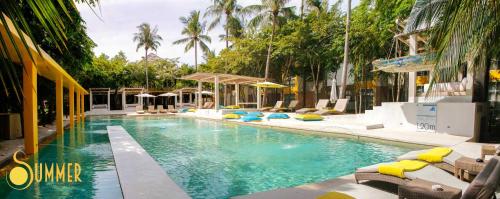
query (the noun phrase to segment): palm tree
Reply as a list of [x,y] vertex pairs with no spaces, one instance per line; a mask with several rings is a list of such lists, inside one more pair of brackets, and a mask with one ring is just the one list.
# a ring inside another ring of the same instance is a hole
[[208,35],[204,35],[206,23],[205,21],[201,22],[200,19],[200,11],[191,11],[190,15],[186,18],[187,17],[181,17],[180,20],[185,26],[182,31],[182,35],[188,36],[172,43],[174,44],[180,44],[187,43],[185,47],[185,52],[189,51],[190,49],[194,47],[195,53],[195,64],[196,72],[198,69],[198,61],[197,63],[198,52],[197,50],[199,45],[203,52],[207,53],[206,52],[210,50],[205,42],[211,43],[211,39]]
[[[19,90],[21,86],[19,79],[23,79],[16,73],[17,67],[13,63],[17,60],[22,60],[21,54],[17,53],[8,53],[3,50],[8,49],[7,44],[12,43],[16,50],[23,48],[15,43],[10,41],[12,36],[11,33],[24,31],[30,39],[36,43],[36,39],[32,33],[30,24],[28,19],[26,10],[23,10],[23,6],[20,6],[21,1],[0,1],[0,20],[4,24],[9,17],[16,30],[11,30],[9,26],[3,26],[6,30],[7,36],[0,34],[0,51],[4,56],[0,60],[0,78],[3,92],[8,96],[10,92],[8,87],[12,87],[14,93],[18,101],[21,102],[22,94]],[[28,6],[36,21],[46,33],[45,37],[53,42],[56,47],[62,52],[67,51],[66,44],[67,41],[66,30],[63,19],[71,19],[68,9],[71,7],[77,9],[73,0],[53,1],[26,0],[22,3]],[[93,8],[99,1],[97,0],[81,0],[77,2],[85,3]],[[27,40],[20,40],[25,49],[29,45]],[[37,50],[40,54],[40,47],[36,45]],[[30,57],[33,61],[34,57],[30,53]]]
[[341,85],[339,94],[339,98],[341,99],[345,98],[346,87],[347,81],[347,70],[349,62],[349,32],[351,20],[350,18],[351,12],[351,0],[348,0],[347,6],[348,6],[347,10],[346,23],[345,43],[344,50],[344,57],[342,69]]
[[162,37],[156,32],[158,32],[158,28],[156,26],[152,29],[149,23],[143,23],[137,27],[139,31],[136,33],[134,33],[133,42],[137,42],[137,46],[136,50],[137,52],[140,48],[144,48],[145,52],[145,56],[146,80],[146,90],[150,89],[149,88],[148,75],[148,50],[154,50],[155,52],[160,45],[160,41],[162,41]]
[[487,62],[491,59],[497,59],[500,52],[500,14],[499,16],[500,5],[498,1],[478,0],[452,0],[444,1],[416,0],[414,7],[407,23],[406,32],[418,31],[422,28],[430,28],[430,44],[432,48],[436,50],[436,64],[434,70],[434,76],[431,80],[431,85],[437,82],[443,82],[448,81],[455,76],[461,69],[462,63],[466,62],[470,63],[467,69],[474,70],[490,66]]
[[225,17],[225,26],[224,24],[225,35],[224,39],[226,43],[226,48],[229,48],[229,41],[230,29],[237,27],[230,24],[233,23],[239,22],[238,18],[233,15],[236,14],[242,9],[240,5],[237,4],[237,0],[214,0],[214,3],[208,7],[206,12],[204,15],[205,17],[209,16],[213,17],[213,21],[209,24],[208,30],[212,30],[214,28],[220,23],[223,16]]
[[251,21],[250,19],[249,26],[254,27],[272,24],[272,30],[268,47],[266,62],[265,73],[265,80],[267,81],[269,77],[269,72],[270,60],[272,49],[272,45],[277,26],[281,24],[289,17],[293,16],[293,7],[286,7],[286,4],[291,0],[262,0],[261,4],[248,6],[243,9],[243,13],[257,13]]

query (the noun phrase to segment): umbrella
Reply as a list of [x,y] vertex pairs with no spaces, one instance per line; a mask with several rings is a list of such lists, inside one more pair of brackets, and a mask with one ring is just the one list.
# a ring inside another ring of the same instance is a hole
[[152,98],[156,97],[156,96],[145,93],[136,95],[135,96],[143,98],[148,98],[152,97]]
[[338,99],[337,90],[337,88],[336,79],[332,79],[332,86],[330,96],[330,101],[332,101],[332,102]]
[[282,88],[286,87],[286,86],[271,82],[267,82],[268,81],[264,82],[261,82],[254,84],[251,85],[262,88]]
[[157,96],[163,97],[167,97],[178,96],[178,95],[174,93],[168,92],[169,93],[164,93]]

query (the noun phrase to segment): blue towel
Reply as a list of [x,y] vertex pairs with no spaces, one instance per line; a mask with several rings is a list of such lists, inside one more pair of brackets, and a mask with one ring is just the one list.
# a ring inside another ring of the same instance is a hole
[[238,111],[234,111],[233,114],[243,115],[247,115],[248,113],[245,111],[240,110]]
[[286,119],[290,118],[287,114],[283,113],[273,113],[271,114],[266,118],[271,119]]
[[243,117],[240,119],[244,122],[259,121],[263,120],[262,119],[256,116],[248,115]]

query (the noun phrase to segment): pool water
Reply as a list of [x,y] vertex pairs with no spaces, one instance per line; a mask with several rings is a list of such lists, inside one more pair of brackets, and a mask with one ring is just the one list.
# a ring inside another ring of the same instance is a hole
[[[14,199],[29,198],[123,198],[116,171],[113,157],[106,129],[106,125],[112,125],[109,121],[104,120],[100,122],[85,122],[84,125],[77,126],[72,130],[66,130],[64,136],[60,136],[49,143],[40,143],[40,150],[38,154],[38,162],[43,163],[57,163],[59,164],[73,162],[80,164],[81,168],[81,172],[80,176],[81,182],[77,183],[65,183],[47,182],[33,183],[29,188],[21,191],[13,190],[7,183],[4,176],[0,181],[0,198],[10,198]],[[32,156],[27,162],[34,170],[34,157]],[[6,175],[3,172],[1,176]]]
[[[332,137],[306,135],[273,129],[261,128],[207,120],[177,117],[153,117],[88,117],[84,125],[65,132],[64,137],[59,137],[42,148],[38,155],[38,162],[77,162],[82,166],[81,183],[72,185],[52,183],[35,183],[27,190],[17,191],[10,188],[4,179],[0,180],[0,198],[123,198],[120,187],[106,129],[107,125],[122,125],[141,146],[162,166],[172,179],[192,197],[196,199],[224,198],[280,188],[291,187],[307,183],[318,182],[353,173],[356,168],[390,160],[415,148],[410,148]],[[33,157],[29,161],[33,162]]]
[[144,118],[117,120],[116,124],[122,125],[143,148],[162,166],[172,179],[188,193],[192,198],[224,198],[280,188],[291,187],[314,182],[318,182],[353,173],[356,168],[386,161],[390,161],[402,154],[414,149],[374,143],[339,138],[298,134],[275,129],[261,128],[199,119],[185,118],[175,118],[145,117]]

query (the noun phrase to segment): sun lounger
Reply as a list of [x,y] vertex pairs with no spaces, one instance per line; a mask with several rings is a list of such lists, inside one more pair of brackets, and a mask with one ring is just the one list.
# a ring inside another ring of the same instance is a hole
[[148,112],[151,113],[156,113],[154,114],[158,113],[158,110],[155,110],[154,105],[149,105],[148,108]]
[[[451,173],[455,173],[455,161],[462,157],[464,157],[465,156],[453,150],[451,153],[444,157],[442,162],[436,162],[431,164],[439,168],[447,171]],[[418,155],[422,153],[428,152],[431,149],[425,149],[427,150],[422,150],[412,151],[398,157],[397,156],[397,160],[414,160],[418,159]]]
[[284,109],[284,111],[289,112],[294,112],[298,104],[298,100],[294,100],[290,101],[290,102],[287,108]]
[[296,113],[305,113],[314,112],[320,110],[326,109],[329,103],[329,100],[327,99],[320,99],[317,103],[315,108],[303,108],[296,111]]
[[159,113],[167,113],[167,110],[163,108],[163,105],[157,105],[157,109]]
[[333,109],[325,109],[319,110],[315,112],[314,113],[322,115],[342,114],[345,113],[349,99],[338,99]]
[[499,157],[494,157],[489,160],[484,168],[471,183],[468,183],[460,180],[454,176],[430,164],[419,170],[408,172],[404,172],[404,178],[378,173],[378,167],[385,163],[378,164],[357,169],[355,173],[355,178],[358,183],[362,180],[381,181],[387,182],[400,185],[404,185],[408,182],[412,180],[418,179],[452,187],[462,190],[463,196],[462,198],[472,199],[473,198],[490,198],[497,188],[500,182],[500,166]]
[[174,107],[173,105],[169,105],[168,104],[167,109],[168,107],[167,112],[172,113],[177,113],[177,111]]
[[202,109],[212,109],[213,108],[214,102],[205,102],[203,106],[202,105]]
[[138,105],[140,106],[136,106],[136,113],[139,114],[144,114],[145,112],[143,109],[142,105]]
[[282,110],[283,102],[284,101],[277,101],[274,107],[270,108],[271,107],[261,108],[260,111],[266,111],[277,112],[281,110]]

